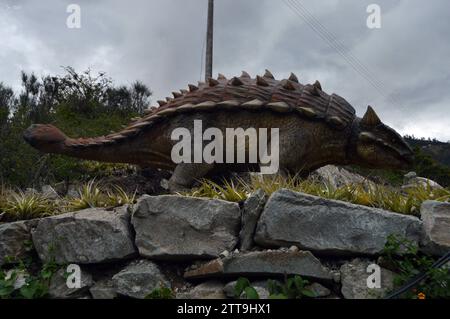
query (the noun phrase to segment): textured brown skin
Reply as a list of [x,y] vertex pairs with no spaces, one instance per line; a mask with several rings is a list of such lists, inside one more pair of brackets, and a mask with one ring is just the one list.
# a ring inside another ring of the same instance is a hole
[[399,134],[381,122],[370,106],[363,118],[356,117],[354,109],[341,97],[324,93],[319,82],[309,85],[301,85],[293,73],[289,79],[277,81],[268,70],[264,76],[253,79],[245,72],[241,76],[229,80],[222,76],[197,86],[189,85],[189,91],[175,92],[174,97],[160,102],[160,107],[151,109],[146,116],[132,123],[122,131],[106,136],[91,138],[72,139],[67,137],[58,129],[51,125],[32,125],[24,134],[25,140],[34,147],[44,152],[60,154],[90,160],[136,164],[140,166],[174,170],[170,183],[171,190],[176,190],[192,186],[195,180],[210,174],[232,170],[253,169],[252,165],[212,164],[174,164],[171,159],[171,150],[176,141],[171,140],[172,131],[181,127],[190,129],[192,136],[194,120],[203,120],[203,131],[209,127],[219,128],[223,132],[228,128],[280,128],[280,170],[285,173],[296,174],[300,172],[304,174],[328,164],[346,165],[353,164],[376,168],[404,168],[410,165],[413,159],[413,152]]

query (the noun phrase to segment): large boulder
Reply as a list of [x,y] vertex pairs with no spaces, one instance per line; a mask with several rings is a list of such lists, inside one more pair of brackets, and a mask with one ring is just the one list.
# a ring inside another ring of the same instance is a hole
[[258,252],[238,253],[221,259],[220,258],[205,264],[196,269],[185,272],[185,278],[192,279],[212,277],[233,276],[281,276],[286,274],[291,275],[299,275],[310,278],[326,280],[332,281],[332,275],[328,268],[323,266],[319,260],[309,252],[305,251],[294,252],[290,251],[262,251]]
[[402,189],[405,190],[413,189],[418,187],[422,187],[429,188],[432,190],[442,190],[443,188],[441,185],[434,181],[433,180],[422,177],[416,176],[418,175],[414,172],[409,172],[408,174],[404,175],[404,179]]
[[132,223],[136,232],[136,244],[141,255],[152,259],[175,260],[186,260],[210,258],[214,258],[224,251],[233,249],[237,243],[241,216],[238,204],[217,200],[167,195],[154,197],[145,195],[138,200],[134,208],[132,219]]
[[424,225],[425,233],[422,250],[435,255],[443,255],[449,251],[450,251],[450,203],[434,201],[425,201],[421,207],[421,218]]
[[122,259],[126,259],[135,255],[136,251],[133,241],[133,234],[129,222],[130,216],[126,206],[109,211],[102,209],[89,209],[45,218],[40,220],[36,228],[32,233],[33,242],[40,258],[44,261],[49,261],[54,259],[57,263],[73,263],[88,264],[109,262]]
[[265,192],[260,189],[254,193],[250,195],[248,199],[244,203],[242,214],[242,223],[241,230],[239,235],[240,239],[240,249],[243,251],[249,250],[254,246],[253,239],[256,228],[257,223],[261,214],[267,199]]
[[328,165],[318,169],[312,173],[312,177],[335,188],[337,188],[348,185],[353,185],[357,184],[367,186],[373,185],[373,183],[366,178],[358,174],[352,173],[347,170],[343,168],[332,165]]
[[18,222],[0,224],[0,267],[4,264],[11,263],[16,263],[25,256],[30,248],[31,238],[31,233],[30,225],[31,225],[29,221],[20,221]]
[[382,252],[389,235],[394,234],[404,237],[417,244],[422,236],[422,223],[418,218],[394,213],[382,210],[335,200],[330,200],[282,189],[271,196],[268,201],[258,223],[255,240],[259,245],[267,247],[295,245],[302,249],[331,254],[377,254]]
[[167,288],[171,288],[170,282],[167,279],[156,264],[147,260],[138,260],[132,262],[117,274],[113,276],[112,280],[118,294],[129,297],[139,299],[143,299],[155,290],[163,287]]
[[370,287],[368,284],[369,277],[373,274],[373,270],[367,268],[374,263],[366,260],[355,259],[343,265],[340,267],[342,287],[341,291],[345,299],[376,299],[384,297],[394,288],[394,281],[395,273],[389,270],[380,267],[380,280],[379,287]]

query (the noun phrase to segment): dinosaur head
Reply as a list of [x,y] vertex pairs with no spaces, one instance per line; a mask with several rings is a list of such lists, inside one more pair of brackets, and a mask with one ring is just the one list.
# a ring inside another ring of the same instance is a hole
[[363,118],[357,121],[357,127],[353,132],[353,139],[352,162],[364,166],[374,168],[393,168],[400,169],[407,168],[413,164],[414,156],[412,149],[396,131],[381,122],[374,110],[369,106],[366,113]]
[[62,150],[67,137],[66,135],[53,125],[33,124],[24,132],[23,136],[24,140],[28,143],[33,147],[41,151],[48,153],[58,153]]

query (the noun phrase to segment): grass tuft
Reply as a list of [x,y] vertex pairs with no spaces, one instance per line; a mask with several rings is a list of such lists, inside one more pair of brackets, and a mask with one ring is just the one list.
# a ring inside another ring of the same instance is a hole
[[58,211],[56,203],[51,201],[40,194],[32,193],[25,193],[21,191],[6,191],[2,196],[1,210],[5,213],[2,217],[8,220],[26,220],[50,216],[56,214]]
[[373,184],[369,185],[365,184],[357,184],[334,187],[329,183],[325,183],[314,179],[301,180],[295,177],[269,176],[261,176],[252,176],[249,182],[240,179],[236,182],[231,182],[225,181],[222,185],[206,180],[202,180],[200,186],[195,189],[191,192],[183,194],[187,196],[212,198],[221,199],[234,202],[239,202],[245,200],[250,194],[261,188],[265,193],[269,195],[283,188],[295,191],[317,196],[328,199],[339,200],[366,206],[379,208],[394,212],[410,215],[419,215],[421,205],[425,200],[450,201],[450,191],[446,189],[436,190],[428,186],[419,185],[415,187],[403,190],[392,187]]
[[134,205],[136,198],[136,192],[130,195],[119,186],[115,185],[109,188],[107,187],[102,187],[99,183],[94,180],[91,180],[81,186],[78,192],[79,197],[75,198],[69,199],[66,208],[69,211],[83,210],[89,208],[114,207],[121,206],[127,204]]

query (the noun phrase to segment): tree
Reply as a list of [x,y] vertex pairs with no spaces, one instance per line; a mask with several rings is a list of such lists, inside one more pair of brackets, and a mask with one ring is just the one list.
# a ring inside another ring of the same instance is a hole
[[89,70],[78,74],[72,67],[66,67],[64,76],[46,76],[39,78],[33,74],[21,73],[22,89],[16,96],[11,88],[6,87],[0,83],[0,155],[0,181],[16,186],[26,186],[70,179],[90,178],[91,172],[85,162],[61,156],[51,156],[39,153],[23,141],[22,136],[24,130],[32,123],[51,123],[59,127],[69,135],[74,137],[83,136],[89,137],[107,134],[111,131],[117,131],[132,118],[143,113],[149,102],[151,92],[142,82],[135,82],[130,87],[124,86],[114,86],[112,80],[103,73],[94,74]]

